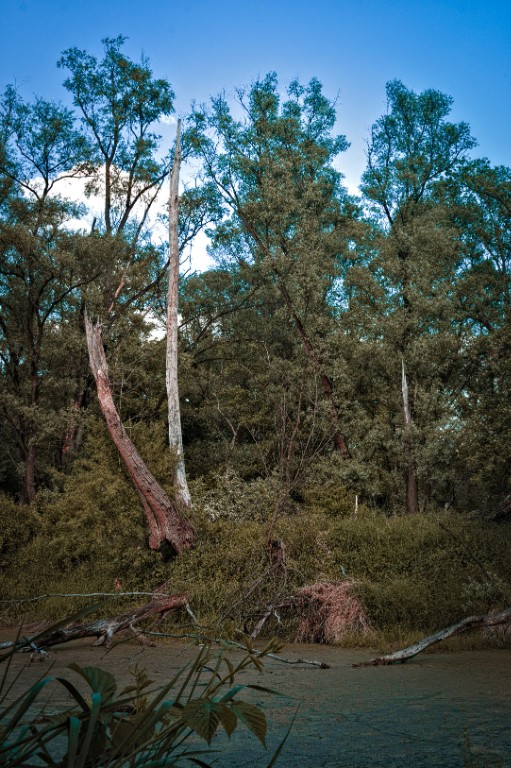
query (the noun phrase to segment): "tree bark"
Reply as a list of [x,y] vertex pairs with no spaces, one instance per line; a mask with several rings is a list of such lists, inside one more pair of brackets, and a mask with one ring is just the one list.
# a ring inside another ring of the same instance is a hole
[[390,654],[374,658],[370,661],[353,665],[357,667],[388,665],[396,663],[404,663],[409,659],[414,657],[429,647],[450,637],[481,627],[491,627],[511,622],[511,606],[496,614],[489,614],[478,616],[470,616],[447,628],[440,630],[432,635],[428,636],[405,648]]
[[418,485],[415,466],[413,439],[412,430],[413,424],[409,400],[407,379],[403,359],[402,364],[402,393],[403,407],[405,426],[405,447],[407,455],[406,460],[407,464],[406,471],[407,499],[407,511],[411,514],[417,514],[419,510],[418,503]]
[[191,498],[187,482],[183,452],[178,380],[178,291],[179,269],[178,215],[179,203],[179,177],[181,158],[180,130],[181,124],[178,119],[175,153],[170,180],[169,209],[169,270],[167,316],[166,381],[168,404],[168,417],[169,445],[175,456],[175,462],[173,476],[173,482],[176,504],[185,511],[191,509]]
[[33,435],[29,435],[29,440],[24,470],[24,481],[23,485],[25,501],[29,504],[34,504],[36,496],[35,483],[35,447],[33,441]]
[[60,627],[52,631],[52,627],[29,638],[22,638],[15,641],[8,641],[0,644],[0,649],[19,648],[24,648],[36,650],[43,647],[50,647],[80,638],[93,637],[99,638],[95,645],[108,644],[116,633],[133,628],[137,624],[158,613],[162,614],[187,606],[187,598],[184,593],[163,598],[158,598],[135,609],[116,616],[97,620],[89,624],[77,624]]
[[177,555],[192,546],[195,538],[195,530],[189,521],[162,489],[140,456],[123,426],[113,400],[108,374],[108,369],[99,328],[85,315],[85,328],[91,368],[96,382],[99,403],[112,439],[140,496],[149,525],[149,547],[157,551],[166,541]]

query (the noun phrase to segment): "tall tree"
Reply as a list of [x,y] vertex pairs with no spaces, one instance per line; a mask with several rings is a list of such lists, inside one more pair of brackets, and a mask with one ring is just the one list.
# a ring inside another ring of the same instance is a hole
[[121,50],[126,38],[120,36],[113,39],[104,39],[104,56],[100,61],[85,51],[73,48],[63,52],[58,65],[71,73],[63,83],[73,96],[73,102],[81,118],[83,133],[90,145],[88,168],[89,176],[88,191],[100,195],[103,203],[103,218],[95,225],[105,239],[105,272],[102,289],[104,311],[111,312],[120,288],[124,288],[128,270],[131,283],[139,268],[147,269],[147,260],[152,254],[140,247],[151,210],[170,170],[171,156],[158,161],[157,154],[161,138],[153,129],[157,121],[172,113],[174,94],[170,85],[166,80],[154,78],[146,58],[139,65],[127,58]]
[[191,498],[186,477],[183,449],[180,405],[179,400],[178,371],[178,288],[180,263],[179,258],[179,178],[181,159],[181,124],[178,119],[176,142],[173,165],[170,180],[169,209],[169,268],[166,330],[167,336],[166,367],[166,382],[168,402],[168,417],[169,445],[175,456],[173,484],[177,504],[185,510],[191,508]]
[[386,316],[381,318],[391,359],[395,390],[399,391],[404,366],[407,387],[402,386],[402,430],[406,436],[403,442],[403,458],[408,512],[418,512],[417,441],[422,427],[418,421],[422,394],[428,390],[427,382],[438,384],[438,355],[451,336],[453,312],[451,285],[455,275],[460,254],[445,211],[434,200],[435,186],[448,175],[456,172],[467,153],[475,144],[465,123],[452,124],[447,120],[452,104],[451,98],[432,89],[417,94],[409,90],[399,80],[387,84],[388,112],[373,125],[368,148],[368,162],[361,189],[372,208],[381,232],[379,252],[376,258],[387,297]]
[[[37,451],[43,445],[56,442],[56,435],[66,403],[62,398],[62,388],[51,375],[50,357],[57,338],[68,332],[68,343],[76,348],[76,339],[73,335],[80,288],[98,277],[98,265],[81,259],[84,249],[77,236],[66,224],[78,214],[77,207],[56,194],[63,179],[83,175],[87,152],[86,144],[76,130],[71,112],[57,104],[38,99],[32,104],[25,103],[12,87],[6,90],[0,108],[0,175],[4,196],[1,208],[0,231],[0,352],[2,368],[0,406],[15,438],[17,463],[23,477],[23,494],[27,502],[34,502],[37,482]],[[45,402],[48,412],[40,409],[41,402]]]
[[314,367],[329,407],[335,447],[345,459],[350,455],[343,424],[343,413],[348,404],[338,402],[323,347],[324,325],[332,320],[330,301],[332,289],[340,272],[340,264],[355,234],[354,221],[356,210],[342,186],[340,174],[333,169],[333,159],[348,146],[345,136],[334,136],[332,132],[336,118],[334,105],[326,99],[317,80],[312,80],[306,88],[293,81],[288,90],[288,99],[281,104],[276,75],[272,74],[254,84],[248,92],[238,90],[238,96],[245,118],[236,122],[224,97],[213,98],[210,111],[200,110],[193,115],[194,124],[189,136],[202,160],[206,177],[216,183],[230,215],[216,231],[214,243],[243,265],[252,284],[274,286],[306,354]]
[[[154,123],[172,111],[173,93],[167,81],[154,79],[146,59],[139,66],[127,59],[121,51],[124,37],[104,40],[105,52],[101,61],[81,50],[71,49],[64,53],[59,64],[72,72],[65,84],[73,95],[75,105],[80,110],[83,127],[91,146],[89,190],[102,194],[104,217],[100,224],[101,244],[105,259],[102,287],[102,307],[92,304],[92,309],[114,321],[116,315],[132,306],[136,309],[155,282],[150,276],[158,262],[158,250],[144,239],[148,217],[170,169],[170,156],[158,162],[156,155],[160,138],[153,130]],[[100,325],[86,318],[87,341],[91,366],[97,386],[99,402],[111,435],[141,498],[150,526],[150,546],[157,550],[165,541],[177,552],[191,545],[195,531],[182,512],[175,508],[142,461],[121,423],[111,394],[105,359],[102,354]],[[180,146],[178,141],[174,158],[174,173],[178,177]],[[176,226],[176,259],[178,249]]]
[[459,178],[443,185],[439,192],[459,232],[463,261],[458,277],[459,310],[464,342],[460,363],[462,374],[457,402],[460,427],[457,497],[459,502],[471,509],[484,509],[493,514],[497,513],[502,502],[510,494],[511,458],[509,443],[511,432],[509,400],[511,333],[511,170],[504,167],[494,167],[485,159],[466,163]]

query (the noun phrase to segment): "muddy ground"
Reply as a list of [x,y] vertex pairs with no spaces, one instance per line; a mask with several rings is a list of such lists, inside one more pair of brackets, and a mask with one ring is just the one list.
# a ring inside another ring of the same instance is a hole
[[[252,692],[252,700],[263,704],[270,723],[269,748],[266,753],[253,736],[245,732],[236,733],[230,743],[223,737],[217,738],[211,746],[222,750],[216,759],[217,766],[267,766],[272,752],[284,734],[298,706],[299,710],[290,736],[278,762],[282,768],[454,768],[458,766],[511,766],[511,654],[510,650],[425,654],[402,666],[354,669],[352,664],[371,658],[368,651],[346,651],[331,646],[286,646],[281,653],[288,659],[307,658],[331,664],[330,670],[304,665],[288,665],[269,658],[262,675],[254,671],[243,672],[238,682],[255,682],[279,690],[286,697],[274,697]],[[123,682],[129,681],[129,670],[135,663],[146,668],[151,677],[162,683],[196,653],[195,649],[177,643],[146,648],[131,644],[120,644],[111,651],[91,647],[90,641],[77,641],[54,649],[50,661],[28,663],[25,655],[16,655],[11,674],[26,666],[16,686],[17,690],[46,674],[61,674],[70,661],[107,668]],[[55,693],[47,708],[56,709],[63,703]]]

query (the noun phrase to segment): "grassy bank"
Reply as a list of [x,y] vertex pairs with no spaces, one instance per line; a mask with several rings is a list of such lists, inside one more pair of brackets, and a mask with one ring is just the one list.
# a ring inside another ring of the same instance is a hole
[[[210,496],[203,495],[193,515],[199,534],[195,548],[178,559],[166,561],[147,549],[144,521],[135,498],[121,476],[105,485],[101,476],[89,478],[86,494],[80,485],[41,498],[36,509],[23,508],[3,497],[0,505],[3,600],[49,593],[111,592],[116,578],[124,591],[150,591],[164,583],[167,590],[186,591],[193,610],[201,624],[227,634],[244,625],[257,610],[276,602],[309,583],[354,579],[358,595],[377,634],[370,641],[383,644],[406,640],[450,624],[464,616],[503,606],[511,594],[511,530],[506,526],[446,513],[389,518],[362,508],[356,514],[330,508],[324,512],[306,501],[278,518],[271,536],[284,544],[285,567],[272,571],[267,552],[268,520],[272,509],[269,497],[264,514],[264,487],[253,488],[251,492],[262,491],[262,503],[250,518],[251,495],[239,501],[246,505],[239,513],[214,514]],[[21,605],[3,603],[3,622],[17,621],[23,613],[26,619],[57,618],[80,607],[86,600],[57,599]],[[291,640],[296,627],[296,617],[285,611],[267,622],[267,631]],[[347,636],[346,644],[360,643],[360,638]]]

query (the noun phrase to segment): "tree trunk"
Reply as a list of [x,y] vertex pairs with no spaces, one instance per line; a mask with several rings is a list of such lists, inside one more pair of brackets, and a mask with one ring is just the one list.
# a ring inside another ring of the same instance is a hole
[[34,504],[36,495],[35,484],[35,447],[33,441],[33,437],[30,434],[24,470],[24,482],[23,486],[25,499],[28,504]]
[[407,466],[406,471],[407,501],[407,509],[408,513],[414,514],[418,513],[418,485],[415,466],[413,439],[412,430],[413,424],[409,400],[407,379],[403,359],[402,364],[402,391],[403,407],[405,426],[405,445]]
[[369,661],[353,665],[357,667],[388,665],[396,663],[403,663],[417,655],[427,648],[448,638],[477,628],[486,627],[492,627],[511,622],[511,608],[507,608],[499,613],[494,613],[478,616],[470,616],[447,628],[440,630],[432,635],[428,636],[405,648],[390,654],[374,658]]
[[331,380],[325,372],[322,362],[300,318],[296,312],[290,295],[282,279],[279,276],[279,287],[294,321],[307,354],[312,361],[320,378],[324,394],[329,404],[332,421],[334,427],[333,442],[336,449],[344,459],[350,459],[351,457],[347,443],[340,429],[340,417]]
[[131,629],[135,634],[134,625],[158,613],[162,614],[187,606],[187,598],[184,593],[156,599],[137,608],[116,616],[97,620],[89,624],[77,624],[45,630],[32,637],[19,639],[15,641],[8,641],[0,645],[1,649],[15,648],[35,650],[39,648],[50,647],[72,640],[88,637],[97,637],[96,646],[104,643],[108,646],[111,639],[116,633]]
[[168,404],[168,415],[169,445],[175,456],[173,482],[176,504],[185,511],[191,509],[191,498],[188,487],[186,475],[183,451],[178,382],[178,291],[179,269],[178,216],[179,195],[178,188],[181,157],[180,130],[180,120],[178,120],[175,152],[170,181],[169,210],[169,248],[170,252],[169,267],[168,294],[167,316],[166,381]]
[[64,467],[68,466],[70,460],[73,454],[79,450],[80,444],[80,434],[81,430],[78,417],[85,404],[89,387],[92,380],[83,373],[80,378],[70,410],[68,425],[64,436],[61,453],[61,465]]
[[158,550],[165,541],[178,554],[192,546],[195,536],[195,529],[163,490],[147,467],[124,429],[114,403],[109,382],[107,362],[104,353],[100,331],[97,325],[93,325],[85,313],[85,327],[91,367],[96,383],[99,403],[112,439],[140,496],[147,518],[150,530],[149,545],[151,549]]

